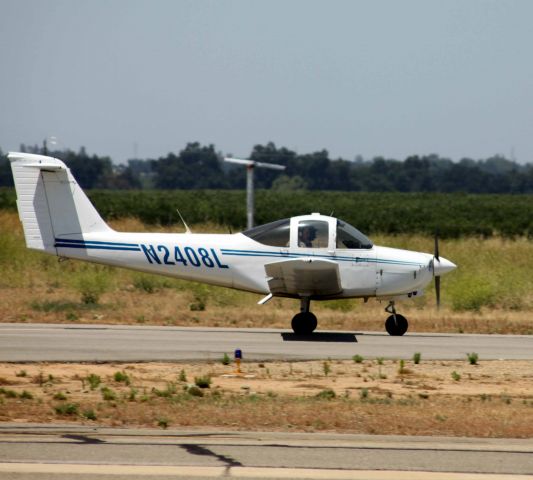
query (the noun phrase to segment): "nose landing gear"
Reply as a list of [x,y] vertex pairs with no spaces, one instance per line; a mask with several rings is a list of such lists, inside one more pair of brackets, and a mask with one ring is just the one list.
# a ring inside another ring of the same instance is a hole
[[387,312],[392,314],[386,319],[385,326],[386,331],[392,336],[401,336],[405,334],[408,328],[408,321],[403,315],[397,314],[394,305],[394,301],[390,301],[388,306],[384,310]]
[[316,329],[317,325],[317,318],[313,313],[309,311],[310,305],[310,301],[309,297],[301,297],[301,303],[300,312],[293,317],[291,324],[293,330],[295,334],[304,335],[312,333]]

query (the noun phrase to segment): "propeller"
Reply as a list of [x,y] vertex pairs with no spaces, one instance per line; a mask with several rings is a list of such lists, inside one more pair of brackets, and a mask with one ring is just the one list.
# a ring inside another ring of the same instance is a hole
[[439,243],[438,230],[436,230],[434,240],[434,253],[433,268],[433,272],[435,283],[436,301],[437,309],[440,309],[440,275],[435,275],[435,261],[440,262],[439,251]]

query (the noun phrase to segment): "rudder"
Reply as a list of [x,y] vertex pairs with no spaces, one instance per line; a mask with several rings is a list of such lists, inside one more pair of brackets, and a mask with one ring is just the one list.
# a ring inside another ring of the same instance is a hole
[[17,205],[20,219],[23,225],[27,247],[56,255],[55,240],[64,237],[83,238],[83,234],[88,233],[112,231],[100,216],[72,175],[69,168],[60,160],[50,157],[25,153],[10,152],[8,157],[11,162],[17,196]]

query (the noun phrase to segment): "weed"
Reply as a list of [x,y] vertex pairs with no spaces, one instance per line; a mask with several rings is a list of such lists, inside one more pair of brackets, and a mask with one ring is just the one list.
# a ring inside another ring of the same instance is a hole
[[79,405],[75,403],[64,403],[66,404],[57,405],[54,409],[56,413],[56,414],[63,415],[78,415],[79,411]]
[[22,399],[30,399],[30,400],[34,398],[32,393],[29,392],[25,390],[24,390],[20,393],[19,397]]
[[26,370],[20,370],[20,371],[16,373],[16,377],[26,377],[27,375],[27,374]]
[[451,374],[451,378],[452,377],[454,381],[460,381],[461,377],[461,375],[455,371],[454,370]]
[[115,391],[106,386],[105,386],[100,389],[102,397],[105,401],[113,401],[117,399],[117,395]]
[[384,361],[384,358],[383,357],[380,357],[376,358],[376,361],[378,365],[383,365]]
[[331,389],[325,389],[316,394],[316,398],[330,400],[336,398],[336,393]]
[[325,376],[327,377],[331,371],[330,363],[328,361],[324,361],[323,364],[323,371]]
[[79,319],[79,315],[74,312],[67,312],[65,316],[66,320],[71,321],[76,321]]
[[175,384],[173,383],[167,383],[166,389],[164,390],[160,390],[156,388],[152,388],[152,393],[159,397],[169,398],[176,394],[177,393],[177,389]]
[[183,383],[187,382],[187,378],[186,373],[184,369],[183,368],[180,372],[179,376],[178,378],[179,382],[183,382]]
[[158,426],[164,429],[167,429],[169,424],[169,420],[165,417],[160,417],[159,419],[158,417],[157,424]]
[[421,392],[418,394],[419,398],[423,399],[427,399],[429,398],[429,394],[428,394],[424,392]]
[[230,358],[227,353],[224,353],[223,357],[222,358],[221,363],[224,365],[229,365],[230,363]]
[[205,396],[204,395],[203,391],[197,386],[196,385],[192,385],[187,388],[187,393],[192,396],[201,397]]
[[157,291],[157,283],[154,277],[146,275],[137,275],[134,279],[133,284],[136,289],[143,291],[146,293],[151,294]]
[[86,377],[86,379],[90,386],[91,390],[93,390],[97,388],[101,383],[101,378],[99,375],[93,374],[92,373]]
[[467,354],[468,362],[469,360],[470,365],[477,365],[479,357],[477,353],[473,352]]
[[398,371],[398,372],[400,375],[404,374],[406,369],[405,368],[405,362],[402,358],[400,361],[400,365]]
[[361,400],[365,400],[369,397],[369,393],[368,389],[364,388],[360,390],[360,398]]
[[419,352],[415,352],[413,356],[413,360],[414,364],[418,365],[420,363],[421,359],[421,353]]
[[79,276],[75,281],[75,285],[81,295],[81,300],[84,305],[97,305],[102,294],[108,290],[110,285],[110,277],[105,269],[98,269],[93,267],[93,268],[87,268],[84,273]]
[[88,420],[93,420],[94,422],[97,418],[96,414],[93,409],[87,409],[89,410],[85,410],[82,412],[82,416]]
[[56,392],[58,393],[54,394],[53,399],[56,400],[63,401],[67,400],[67,396],[62,392]]
[[115,382],[122,382],[126,384],[126,385],[130,385],[130,379],[128,375],[123,371],[117,371],[116,373],[115,371],[114,378]]
[[13,390],[2,388],[0,388],[0,394],[2,394],[7,398],[17,398],[18,396],[17,392]]
[[365,360],[364,359],[361,355],[357,354],[353,356],[352,359],[355,363],[361,363]]
[[200,388],[210,388],[211,383],[212,381],[210,376],[208,375],[204,375],[206,376],[195,377],[194,382],[195,380],[195,385]]
[[129,394],[128,397],[128,401],[132,402],[136,400],[136,396],[138,392],[135,388],[130,388]]

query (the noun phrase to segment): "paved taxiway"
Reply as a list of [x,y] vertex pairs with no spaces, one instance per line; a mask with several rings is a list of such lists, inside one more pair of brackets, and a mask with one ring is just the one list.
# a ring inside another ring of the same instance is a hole
[[22,362],[27,361],[175,361],[216,359],[239,348],[248,359],[265,360],[285,359],[292,360],[322,359],[326,358],[345,359],[357,354],[370,358],[378,357],[410,359],[415,352],[420,352],[423,358],[444,360],[463,359],[468,352],[476,352],[481,359],[533,359],[533,336],[503,335],[435,334],[426,333],[408,334],[402,337],[391,337],[385,333],[367,332],[316,332],[309,336],[297,336],[286,330],[254,329],[192,328],[145,326],[80,325],[73,326],[62,324],[0,324],[0,361]]
[[533,478],[533,440],[447,438],[443,437],[415,437],[289,433],[234,432],[137,430],[64,426],[0,424],[0,478],[39,479],[134,478],[312,478],[389,480],[393,479],[456,480]]

